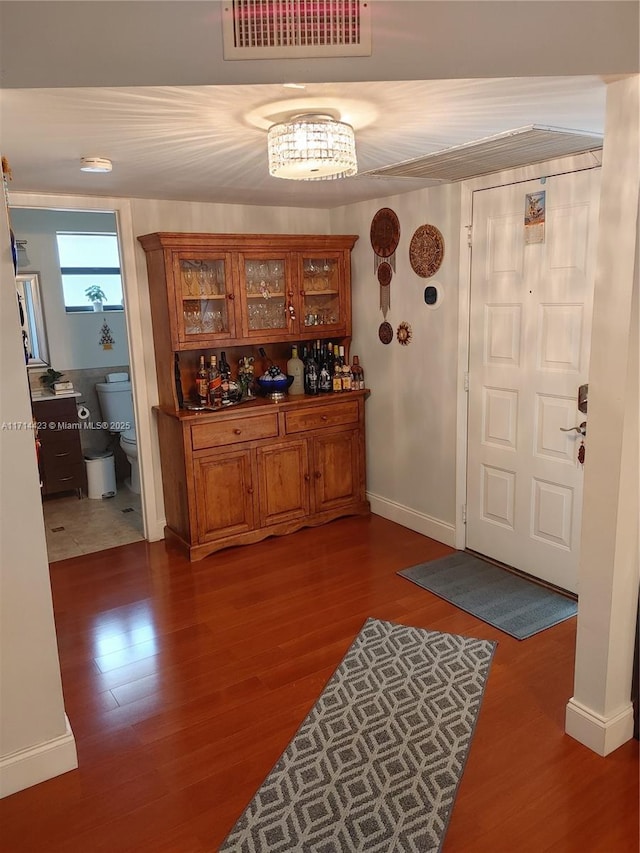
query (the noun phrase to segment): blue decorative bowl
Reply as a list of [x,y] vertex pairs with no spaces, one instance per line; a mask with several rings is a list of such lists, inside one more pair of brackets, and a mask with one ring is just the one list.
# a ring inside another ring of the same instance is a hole
[[259,387],[264,395],[275,401],[284,399],[287,395],[287,391],[293,381],[294,377],[289,375],[285,378],[281,377],[277,378],[267,379],[259,376],[256,380]]

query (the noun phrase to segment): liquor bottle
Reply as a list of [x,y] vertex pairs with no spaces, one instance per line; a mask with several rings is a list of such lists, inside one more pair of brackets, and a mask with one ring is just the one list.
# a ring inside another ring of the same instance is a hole
[[333,380],[335,361],[334,346],[330,340],[327,345],[327,366],[332,380]]
[[319,361],[319,372],[318,387],[320,393],[327,393],[332,392],[332,378],[329,368],[327,348],[322,346]]
[[305,394],[304,379],[304,365],[298,356],[298,349],[297,345],[293,345],[291,358],[287,362],[287,374],[294,377],[291,385],[289,388],[289,395]]
[[221,389],[222,382],[217,363],[217,359],[215,355],[211,355],[210,364],[208,375],[208,383],[209,405],[214,407],[218,407],[222,405],[222,387]]
[[222,351],[220,356],[219,369],[221,384],[221,401],[222,405],[228,405],[230,401],[229,392],[229,384],[231,376],[231,369],[226,359],[226,355],[224,351]]
[[[338,392],[342,391],[342,369],[344,348],[340,347],[338,350],[338,354],[336,356],[336,348],[334,345],[334,356],[333,387],[333,392]],[[342,356],[340,353],[342,350]]]
[[309,395],[318,395],[318,365],[314,355],[313,349],[311,349],[306,360],[304,370],[304,385],[305,393]]
[[258,376],[261,376],[268,372],[268,368],[273,365],[273,361],[269,357],[263,347],[259,347],[258,351],[260,356],[262,360],[261,371]]
[[363,368],[360,364],[358,355],[354,355],[351,370],[352,376],[353,390],[364,390],[365,388],[364,372]]
[[196,387],[199,403],[199,404],[204,406],[208,404],[208,373],[205,364],[205,356],[200,354],[200,362],[196,377]]
[[341,385],[343,391],[352,391],[351,370],[347,360],[345,359],[344,346],[339,346],[339,352],[341,364]]

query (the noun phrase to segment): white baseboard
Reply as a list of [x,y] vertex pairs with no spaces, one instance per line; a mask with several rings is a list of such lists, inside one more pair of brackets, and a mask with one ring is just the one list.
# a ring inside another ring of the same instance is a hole
[[455,548],[455,526],[418,512],[410,508],[371,493],[367,493],[367,497],[370,503],[372,512],[417,532]]
[[0,758],[0,798],[4,797],[74,769],[78,766],[75,740],[68,719],[65,714],[65,734],[43,743],[16,752]]
[[601,756],[606,756],[625,743],[632,739],[634,726],[633,707],[631,703],[624,709],[613,716],[608,718],[603,717],[573,698],[568,703],[566,709],[565,729],[566,733]]

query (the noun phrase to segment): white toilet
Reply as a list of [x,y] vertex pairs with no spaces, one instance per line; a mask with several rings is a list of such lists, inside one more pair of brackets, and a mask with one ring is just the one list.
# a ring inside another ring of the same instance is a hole
[[116,433],[120,433],[120,445],[126,456],[131,466],[131,478],[124,481],[128,488],[136,494],[140,494],[140,484],[137,442],[135,428],[132,392],[131,384],[127,372],[106,374],[105,382],[96,384],[96,389],[102,414],[103,421],[108,422],[110,431]]

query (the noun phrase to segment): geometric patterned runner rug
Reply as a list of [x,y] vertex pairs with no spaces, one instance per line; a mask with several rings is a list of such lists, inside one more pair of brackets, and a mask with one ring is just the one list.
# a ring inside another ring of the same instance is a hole
[[405,626],[369,618],[294,737],[219,849],[223,853],[359,853],[424,853],[441,849],[472,739],[495,646],[493,642]]
[[560,593],[551,590],[463,551],[458,551],[454,554],[402,570],[398,574],[476,617],[518,639],[522,640],[577,615],[577,602]]

